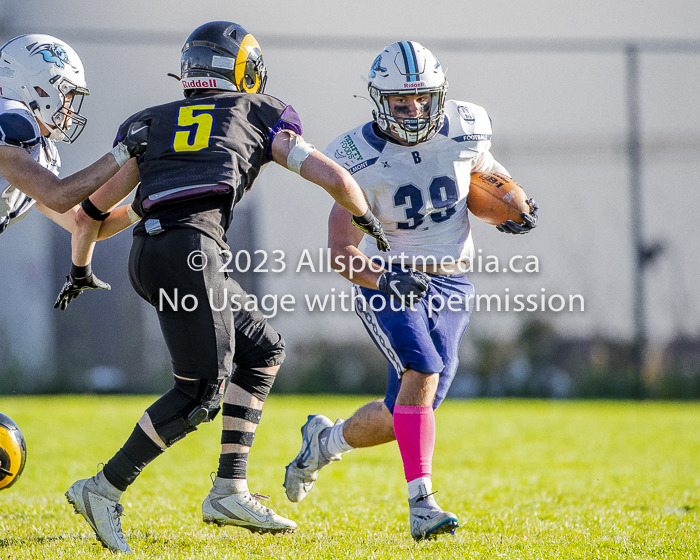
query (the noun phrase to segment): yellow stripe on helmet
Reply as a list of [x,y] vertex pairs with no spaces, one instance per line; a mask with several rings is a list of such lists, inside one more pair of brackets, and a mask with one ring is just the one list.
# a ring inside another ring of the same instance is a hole
[[247,64],[251,55],[256,55],[261,52],[260,46],[255,38],[251,34],[247,34],[241,42],[235,62],[234,75],[236,82],[236,86],[240,92],[253,93],[257,93],[260,87],[260,76],[256,73],[254,86],[247,88],[245,77]]
[[0,448],[3,449],[9,458],[9,465],[4,464],[1,466],[12,474],[8,475],[0,474],[0,490],[12,484],[18,476],[23,465],[23,457],[22,448],[19,441],[15,435],[14,430],[10,431],[3,426],[0,426]]

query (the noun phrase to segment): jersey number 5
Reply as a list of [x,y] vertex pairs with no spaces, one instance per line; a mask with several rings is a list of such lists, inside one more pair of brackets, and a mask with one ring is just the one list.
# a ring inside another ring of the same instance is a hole
[[177,124],[178,127],[186,128],[183,130],[177,130],[174,135],[172,147],[175,152],[186,152],[199,151],[208,147],[214,122],[214,116],[210,113],[205,111],[215,109],[216,105],[212,104],[210,105],[196,105],[184,106],[179,109]]
[[[433,207],[438,211],[430,214],[431,220],[435,223],[440,223],[450,218],[455,212],[454,207],[458,199],[458,191],[455,181],[447,176],[441,176],[433,179],[428,189]],[[408,206],[405,210],[407,222],[398,222],[397,227],[401,229],[413,229],[422,224],[425,214],[421,212],[424,204],[423,191],[411,183],[398,188],[394,196],[394,207]]]

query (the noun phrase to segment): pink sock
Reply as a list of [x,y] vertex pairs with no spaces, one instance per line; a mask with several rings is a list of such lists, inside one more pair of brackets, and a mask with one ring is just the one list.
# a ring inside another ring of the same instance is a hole
[[436,435],[436,430],[434,412],[432,406],[409,406],[395,405],[393,413],[393,425],[396,438],[402,457],[406,479],[409,482],[420,477],[431,477],[432,471],[432,460]]

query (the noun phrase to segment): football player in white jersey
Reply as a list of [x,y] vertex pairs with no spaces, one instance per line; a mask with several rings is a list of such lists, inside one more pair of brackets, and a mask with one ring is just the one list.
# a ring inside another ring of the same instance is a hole
[[[311,490],[321,468],[340,459],[343,452],[397,440],[407,481],[411,536],[418,540],[453,531],[459,524],[455,514],[442,510],[434,500],[431,481],[435,430],[434,412],[446,395],[457,369],[459,345],[470,319],[474,290],[466,275],[474,251],[466,202],[472,171],[496,171],[509,174],[491,155],[491,120],[483,108],[468,102],[446,101],[447,79],[436,56],[417,42],[403,41],[390,44],[375,58],[369,73],[369,94],[375,106],[374,120],[335,139],[325,152],[348,169],[366,194],[370,207],[382,223],[392,248],[392,262],[385,262],[360,231],[352,227],[349,214],[336,204],[329,217],[329,244],[336,269],[355,284],[355,308],[370,335],[389,362],[389,375],[385,399],[368,403],[344,421],[333,423],[323,415],[311,415],[302,428],[303,445],[297,457],[287,466],[284,483],[289,500],[299,502]],[[509,221],[496,227],[502,232],[525,234],[537,225],[537,204],[530,198],[530,213],[522,214],[523,224]],[[462,302],[458,305],[445,305],[447,301]]]
[[[63,179],[59,179],[60,157],[54,141],[75,142],[88,121],[81,113],[83,98],[89,94],[82,63],[76,52],[66,43],[52,36],[39,34],[29,34],[17,37],[0,47],[0,232],[24,218],[33,206],[63,227],[75,234],[77,206],[118,172],[131,157],[145,151],[148,128],[136,131],[99,160],[88,167]],[[88,267],[77,269],[75,281],[83,289],[110,287],[94,277]],[[100,233],[101,239],[117,232],[110,230],[110,223]]]

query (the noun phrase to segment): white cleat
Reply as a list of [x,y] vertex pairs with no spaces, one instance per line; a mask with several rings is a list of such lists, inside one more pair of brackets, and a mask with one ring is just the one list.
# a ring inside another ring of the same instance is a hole
[[269,499],[269,497],[247,491],[225,494],[209,493],[202,505],[203,521],[221,526],[226,525],[238,526],[259,533],[281,533],[294,532],[297,528],[296,522],[275,513],[272,509],[265,507],[259,503],[258,499]]
[[340,456],[332,456],[327,458],[321,451],[319,436],[323,430],[334,425],[330,419],[322,415],[310,415],[301,429],[302,437],[302,444],[300,452],[286,468],[284,486],[288,499],[293,502],[301,502],[311,490],[318,477],[319,470],[334,461],[341,460]]
[[125,539],[121,528],[120,517],[123,513],[123,507],[118,503],[98,493],[94,478],[79,480],[73,484],[65,494],[69,503],[73,505],[76,513],[82,515],[92,528],[101,544],[111,551],[128,553],[132,552]]
[[408,500],[410,513],[410,529],[411,535],[415,540],[430,539],[444,533],[449,533],[453,534],[459,525],[457,516],[453,513],[442,510],[437,504],[432,494],[415,497]]

